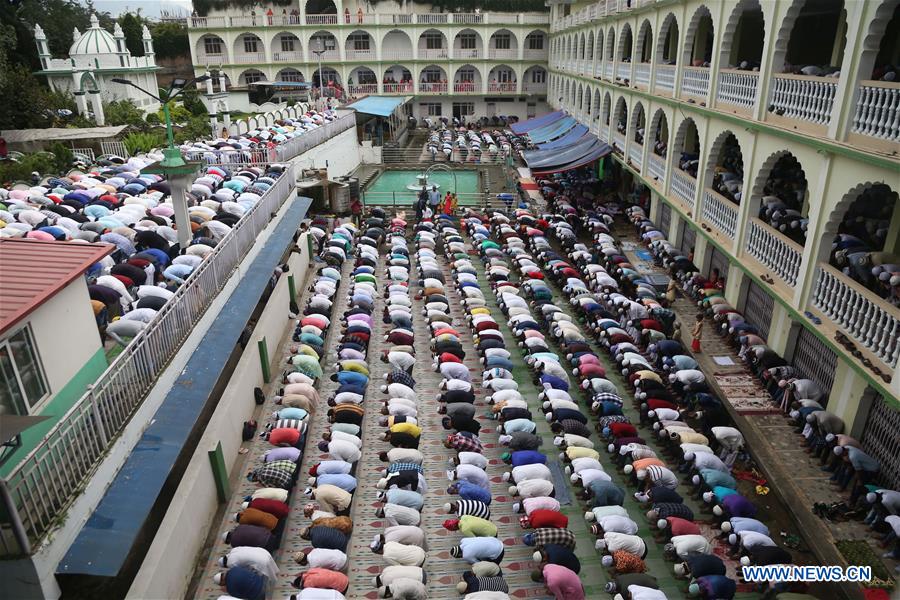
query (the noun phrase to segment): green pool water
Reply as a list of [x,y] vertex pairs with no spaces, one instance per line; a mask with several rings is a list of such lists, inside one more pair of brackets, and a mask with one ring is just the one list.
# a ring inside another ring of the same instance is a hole
[[[416,183],[417,177],[421,172],[417,170],[385,170],[374,179],[363,192],[365,204],[392,205],[412,205],[417,194],[406,189],[407,185]],[[446,172],[438,171],[429,174],[429,181],[437,184],[442,196],[448,191],[457,193],[460,205],[475,205],[480,204],[479,181],[480,174],[476,171],[470,170],[456,170],[454,175]]]

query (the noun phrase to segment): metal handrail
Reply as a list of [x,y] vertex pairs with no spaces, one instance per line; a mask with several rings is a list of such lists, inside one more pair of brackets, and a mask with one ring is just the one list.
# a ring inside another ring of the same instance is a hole
[[288,166],[275,183],[239,221],[159,312],[154,320],[136,336],[98,379],[0,483],[4,493],[7,514],[0,526],[0,556],[29,554],[33,546],[64,518],[66,510],[100,462],[112,443],[142,404],[157,378],[177,352],[196,324],[270,221],[270,217],[294,191],[295,179],[293,166]]

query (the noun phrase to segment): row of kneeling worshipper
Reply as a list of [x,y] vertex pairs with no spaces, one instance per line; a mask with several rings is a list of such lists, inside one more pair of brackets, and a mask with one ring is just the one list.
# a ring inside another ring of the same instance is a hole
[[[279,408],[261,434],[273,447],[262,456],[263,463],[249,473],[248,479],[260,486],[247,498],[242,511],[235,515],[238,524],[236,528],[225,534],[225,540],[233,548],[218,561],[227,571],[216,573],[214,581],[224,587],[228,595],[223,597],[258,600],[268,597],[279,571],[271,555],[280,545],[303,452],[308,422],[313,411],[319,409],[320,400],[316,385],[323,375],[321,361],[325,353],[325,337],[331,325],[334,303],[341,278],[340,270],[329,267],[320,271],[310,289],[312,293],[295,326],[287,366],[282,376],[283,387],[276,398]],[[352,231],[338,228],[331,238],[352,240]],[[336,504],[340,501],[340,488],[334,485],[334,494],[328,495],[328,500]]]
[[[847,492],[851,509],[863,499],[881,470],[879,461],[864,452],[859,442],[845,433],[846,425],[840,417],[825,409],[829,392],[817,382],[809,378],[767,345],[764,335],[759,328],[746,320],[744,314],[729,303],[713,277],[703,277],[692,263],[660,235],[653,238],[651,250],[661,264],[669,269],[673,276],[679,280],[685,293],[696,300],[703,314],[715,324],[714,331],[735,348],[771,396],[773,405],[781,409],[801,436],[800,443],[832,473],[831,480],[838,489]],[[638,226],[644,231],[653,232],[656,226],[639,214]],[[719,402],[713,396],[707,395],[706,402]]]
[[[546,455],[541,452],[542,440],[537,433],[537,425],[526,399],[515,384],[511,357],[504,347],[503,362],[486,358],[485,386],[490,388],[488,400],[493,418],[499,421],[500,442],[509,448],[502,458],[512,469],[503,474],[503,479],[513,484],[508,491],[516,499],[512,510],[520,516],[519,523],[527,532],[521,537],[524,544],[534,548],[533,559],[535,563],[532,580],[543,583],[554,598],[585,598],[585,593],[579,577],[581,566],[575,554],[576,537],[568,528],[568,518],[561,512]],[[512,230],[502,227],[506,216],[495,214],[493,218],[470,212],[464,222],[481,259],[497,303],[514,335],[513,346],[521,349],[528,364],[534,368],[530,348],[534,340],[543,339],[540,326],[530,310],[528,299],[533,298],[529,277],[523,275],[517,284],[510,277],[512,270],[505,255],[516,255],[516,249],[524,248],[524,242]],[[541,396],[567,393],[568,385],[566,379],[534,371],[535,382],[544,389]],[[492,224],[504,246],[493,239],[491,228]],[[533,406],[542,398],[532,398]]]
[[154,160],[151,156],[140,156],[119,164],[96,165],[85,173],[74,171],[64,177],[47,177],[28,189],[0,189],[0,238],[17,238],[74,243],[107,243],[116,249],[86,271],[90,299],[101,335],[124,345],[146,327],[181,286],[283,173],[285,165],[258,166],[232,171],[219,167],[209,167],[194,181],[187,196],[192,239],[188,248],[180,248],[168,182],[157,175],[140,172]]
[[[450,517],[443,523],[445,528],[462,536],[450,551],[451,556],[465,561],[468,565],[456,587],[458,593],[471,600],[507,599],[510,589],[500,565],[505,555],[504,543],[498,537],[498,528],[492,520],[491,478],[488,473],[489,461],[484,455],[481,420],[476,415],[476,385],[491,391],[502,389],[516,390],[517,385],[510,375],[509,353],[477,280],[477,270],[471,260],[469,248],[454,218],[441,216],[434,223],[426,222],[419,226],[417,236],[424,258],[420,263],[426,305],[432,337],[431,348],[434,358],[433,368],[442,375],[439,412],[443,415],[443,427],[450,432],[443,445],[457,453],[450,460],[448,493],[456,497],[443,507]],[[463,348],[461,327],[470,327],[474,346],[483,368],[481,380],[473,381]],[[466,317],[465,323],[454,322],[450,316],[448,303],[458,303],[460,298]],[[439,260],[450,266],[450,281],[445,282]],[[436,245],[442,246],[444,257],[440,259],[436,255]]]
[[[756,520],[756,505],[740,493],[732,469],[743,445],[743,437],[731,424],[719,401],[710,394],[704,375],[686,349],[673,337],[678,325],[655,288],[632,266],[608,228],[622,208],[616,204],[569,202],[580,193],[578,174],[571,174],[566,188],[554,198],[552,208],[556,214],[543,217],[551,223],[548,230],[567,254],[561,255],[535,234],[530,242],[541,249],[536,253],[578,311],[585,328],[607,352],[633,389],[641,423],[632,423],[606,394],[617,394],[615,386],[598,374],[586,375],[579,364],[574,373],[583,379],[581,387],[591,395],[592,409],[599,418],[597,428],[608,443],[607,449],[638,489],[634,497],[649,508],[646,517],[661,541],[666,541],[665,557],[680,562],[675,574],[692,576],[691,591],[704,597],[729,598],[736,592],[737,582],[725,576],[725,565],[711,552],[718,540],[705,538],[691,511],[678,493],[678,473],[683,473],[720,524],[720,534],[742,564],[790,564],[792,555],[772,541],[764,524]],[[604,532],[597,546],[606,554],[604,561],[618,575],[628,570],[628,565],[618,565],[614,554],[622,538]],[[593,353],[575,331],[580,329],[575,323],[559,326],[565,342],[578,344],[571,357],[581,362]],[[641,228],[643,217],[639,207],[628,208],[628,217]],[[588,518],[599,523],[606,514],[603,506],[596,506]],[[579,241],[579,230],[593,233],[591,248]],[[708,557],[692,571],[689,559],[700,555]],[[651,447],[638,428],[648,429],[655,442]],[[625,496],[620,490],[611,494],[614,501]],[[591,183],[591,176],[585,176],[581,186]],[[597,492],[589,492],[597,503]]]
[[[380,426],[385,428],[381,441],[390,447],[380,452],[379,457],[386,465],[377,484],[381,504],[376,510],[375,516],[384,520],[385,529],[375,536],[370,545],[372,551],[382,557],[385,566],[372,582],[379,597],[415,600],[428,598],[424,568],[427,548],[425,531],[421,528],[422,512],[428,490],[423,464],[425,457],[419,449],[421,434],[418,398],[424,391],[413,377],[413,368],[416,362],[414,323],[419,317],[413,311],[413,296],[410,287],[416,278],[412,274],[406,222],[400,215],[390,219],[384,272],[385,282],[383,321],[386,329],[381,359],[390,366],[380,391],[386,396],[381,408]],[[422,256],[417,251],[417,261],[421,264]]]
[[[336,373],[330,378],[338,384],[328,403],[329,428],[318,443],[318,449],[325,453],[325,458],[310,468],[307,494],[313,501],[305,506],[304,513],[312,522],[301,530],[301,537],[310,541],[311,547],[295,554],[296,563],[309,567],[294,579],[294,586],[300,589],[299,598],[344,598],[349,586],[347,549],[353,528],[350,512],[357,486],[357,470],[362,451],[362,427],[365,397],[370,378],[369,349],[373,332],[378,285],[375,273],[378,258],[377,247],[384,230],[379,222],[360,234],[354,225],[347,223],[335,230],[343,236],[339,245],[328,239],[321,252],[332,257],[325,260],[329,265],[337,264],[336,255],[355,256],[355,262],[349,276],[349,287],[346,298],[347,305],[341,318],[342,334],[336,349]],[[335,266],[327,266],[322,271],[336,270]]]

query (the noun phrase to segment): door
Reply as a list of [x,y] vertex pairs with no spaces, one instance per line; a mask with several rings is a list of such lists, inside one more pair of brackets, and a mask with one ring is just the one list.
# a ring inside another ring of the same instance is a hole
[[696,239],[696,230],[686,221],[682,221],[682,234],[681,243],[679,247],[682,253],[686,256],[692,257]]
[[808,378],[814,380],[830,394],[834,379],[834,373],[836,368],[837,356],[828,346],[806,328],[801,326],[797,339],[791,363],[803,374]]
[[668,238],[671,222],[671,207],[660,199],[660,206],[658,219],[659,223],[658,225],[661,232]]
[[743,306],[743,312],[747,321],[758,328],[762,337],[767,338],[770,327],[774,304],[773,298],[760,287],[751,281],[748,286],[745,294]]
[[900,489],[900,461],[896,460],[900,452],[900,412],[890,406],[880,394],[875,393],[873,389],[869,388],[866,393],[874,394],[874,399],[860,439],[864,451],[880,462],[881,468],[879,475],[879,483],[891,489]]

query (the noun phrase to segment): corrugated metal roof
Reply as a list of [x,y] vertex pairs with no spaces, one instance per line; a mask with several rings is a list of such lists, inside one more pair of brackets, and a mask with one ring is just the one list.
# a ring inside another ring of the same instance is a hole
[[75,128],[52,128],[9,130],[0,130],[0,135],[9,143],[20,143],[49,140],[73,140],[115,137],[128,126],[105,126],[103,127]]
[[18,239],[0,239],[0,335],[10,328],[83,273],[93,264],[116,249],[111,244],[89,244]]

